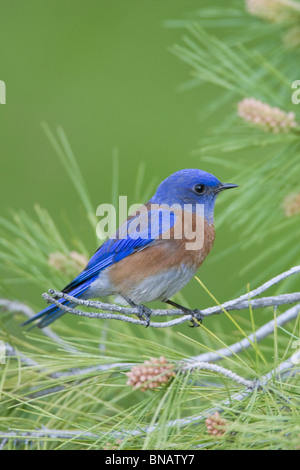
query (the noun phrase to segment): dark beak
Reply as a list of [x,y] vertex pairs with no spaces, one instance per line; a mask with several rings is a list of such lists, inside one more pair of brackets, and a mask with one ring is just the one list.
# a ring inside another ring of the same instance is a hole
[[221,192],[221,191],[229,189],[238,187],[238,185],[229,183],[222,183],[218,186],[217,191],[217,192]]

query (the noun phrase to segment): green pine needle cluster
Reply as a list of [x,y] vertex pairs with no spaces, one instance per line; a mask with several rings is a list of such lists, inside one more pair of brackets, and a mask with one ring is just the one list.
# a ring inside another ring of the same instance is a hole
[[[283,40],[283,32],[287,33],[295,22],[300,25],[299,10],[300,2],[295,1],[296,9],[293,15],[292,24],[286,21],[271,23],[246,11],[247,2],[236,2],[236,9],[231,10],[224,7],[198,10],[190,19],[181,22],[171,21],[166,24],[170,27],[183,27],[185,31],[181,44],[174,46],[171,51],[189,66],[193,87],[209,84],[214,86],[214,98],[209,109],[201,109],[201,118],[212,122],[210,135],[202,137],[198,148],[194,150],[193,155],[198,160],[216,165],[225,171],[229,169],[233,180],[238,181],[244,192],[228,206],[223,199],[222,215],[217,219],[217,225],[230,218],[232,229],[240,234],[241,247],[245,248],[251,246],[258,256],[245,269],[247,273],[255,263],[262,266],[262,276],[256,277],[255,282],[261,282],[266,275],[298,263],[300,259],[298,244],[300,224],[300,206],[294,210],[292,217],[287,217],[284,208],[284,203],[289,194],[299,194],[300,154],[299,126],[282,133],[274,134],[244,120],[238,114],[238,103],[247,98],[253,98],[288,113],[294,112],[296,123],[300,123],[300,107],[292,103],[292,82],[298,78],[297,59],[299,48],[289,47]],[[220,28],[220,35],[216,37],[210,34],[209,29],[217,24]],[[261,252],[259,246],[267,239],[273,240],[269,249],[262,248]],[[217,114],[225,117],[218,123]]]

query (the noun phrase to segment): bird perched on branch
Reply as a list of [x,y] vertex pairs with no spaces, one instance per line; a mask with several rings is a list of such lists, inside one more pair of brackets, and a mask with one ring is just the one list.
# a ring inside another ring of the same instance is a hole
[[[176,172],[162,182],[153,197],[123,224],[113,236],[103,243],[80,274],[61,291],[79,299],[97,298],[111,295],[137,309],[139,318],[145,319],[147,327],[150,321],[151,311],[144,303],[160,300],[181,309],[184,314],[188,313],[199,322],[202,318],[200,310],[190,310],[172,301],[171,297],[183,288],[194,275],[212,248],[215,236],[214,223],[214,208],[217,195],[224,190],[237,187],[235,184],[223,184],[213,175],[198,169],[185,169]],[[37,320],[40,328],[46,327],[66,313],[55,304],[46,308],[24,323],[25,325]],[[64,299],[59,299],[60,304],[71,307],[75,305]]]

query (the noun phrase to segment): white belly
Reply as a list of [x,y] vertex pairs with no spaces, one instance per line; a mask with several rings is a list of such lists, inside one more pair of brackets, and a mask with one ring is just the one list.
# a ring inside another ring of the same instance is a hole
[[[169,299],[183,288],[188,283],[195,273],[194,269],[181,265],[181,267],[147,277],[139,282],[129,286],[124,293],[128,298],[138,305],[156,300],[164,301]],[[112,295],[116,296],[116,302],[122,304],[127,304],[122,297],[122,293],[118,292],[109,279],[109,268],[102,271],[99,276],[91,285],[82,298],[93,298],[104,297]]]
[[[194,269],[187,268],[183,266],[179,269],[174,269],[170,271],[150,276],[139,283],[130,287],[124,294],[137,304],[141,304],[157,300],[165,301],[169,299],[183,288],[188,283],[195,273]],[[115,301],[122,301],[119,297]]]

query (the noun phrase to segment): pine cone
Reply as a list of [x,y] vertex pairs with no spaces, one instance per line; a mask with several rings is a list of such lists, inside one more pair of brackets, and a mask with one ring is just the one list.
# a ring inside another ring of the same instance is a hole
[[130,385],[135,389],[140,388],[140,390],[144,391],[148,389],[153,389],[158,387],[163,384],[166,384],[175,374],[172,364],[167,362],[166,358],[162,356],[159,359],[155,358],[151,358],[150,360],[146,360],[144,364],[135,366],[127,373],[128,380],[126,385]]
[[220,416],[219,412],[215,412],[214,414],[208,417],[205,421],[205,422],[207,429],[207,433],[215,436],[220,437],[226,432],[226,428],[227,422],[225,419]]

